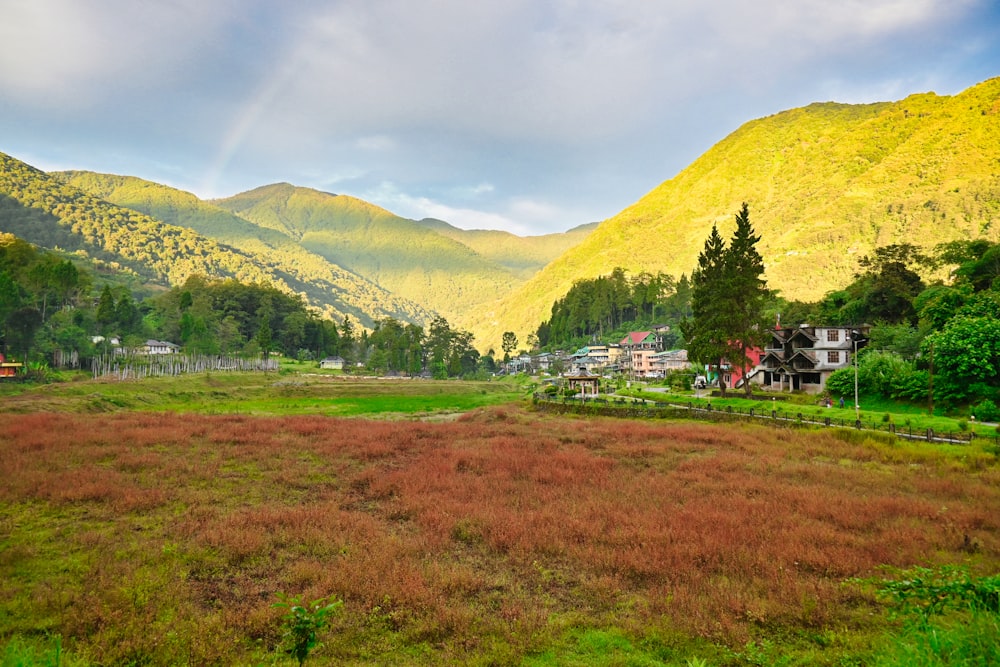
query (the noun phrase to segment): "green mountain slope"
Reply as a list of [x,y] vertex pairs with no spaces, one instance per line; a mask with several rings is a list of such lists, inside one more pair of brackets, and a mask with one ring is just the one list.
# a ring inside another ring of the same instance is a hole
[[59,179],[106,201],[144,213],[167,224],[189,228],[207,237],[229,245],[273,267],[313,305],[329,315],[338,316],[349,314],[366,326],[371,326],[375,319],[388,315],[407,321],[430,322],[432,314],[421,306],[397,296],[305,249],[286,234],[270,228],[260,226],[201,200],[192,194],[138,178],[77,171],[52,174]]
[[787,297],[811,300],[849,283],[857,267],[857,260],[878,246],[905,241],[927,247],[948,240],[981,237],[1000,240],[1000,81],[997,77],[954,96],[914,95],[898,102],[866,105],[815,104],[746,123],[681,172],[611,219],[513,293],[482,313],[469,325],[479,341],[497,341],[504,330],[513,330],[522,339],[548,317],[552,303],[566,293],[574,280],[606,274],[618,265],[630,271],[662,271],[676,276],[691,272],[713,222],[728,239],[741,202],[748,201],[753,224],[762,238],[759,247],[765,259],[768,282]]
[[437,219],[426,218],[416,222],[468,247],[481,256],[505,268],[524,280],[528,279],[563,253],[581,242],[591,232],[598,227],[598,222],[579,226],[562,233],[522,237],[503,231],[481,230],[463,230]]
[[475,309],[509,293],[522,281],[510,271],[478,254],[467,246],[426,227],[356,198],[276,183],[212,203],[260,226],[282,232],[310,251],[334,263],[369,279],[393,293],[439,313],[461,327]]
[[[73,251],[99,260],[114,269],[130,271],[151,282],[166,285],[180,285],[192,274],[235,279],[245,282],[268,282],[288,293],[303,293],[306,284],[282,265],[265,256],[259,258],[181,226],[166,224],[140,212],[112,204],[0,152],[0,231],[12,233],[39,246]],[[340,299],[347,283],[318,285],[317,289],[325,295],[326,312],[333,315],[348,314],[370,322],[373,317],[414,315],[407,306],[376,286],[359,279],[351,283],[350,298]],[[391,309],[398,304],[407,310]]]

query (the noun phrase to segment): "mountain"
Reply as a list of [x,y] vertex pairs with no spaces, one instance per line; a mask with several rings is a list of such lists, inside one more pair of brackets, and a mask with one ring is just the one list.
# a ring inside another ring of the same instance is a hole
[[384,209],[354,197],[332,194],[282,183],[266,186],[228,198],[215,200],[211,203],[255,224],[284,234],[309,251],[370,280],[398,296],[416,302],[461,326],[476,309],[509,293],[524,280],[505,267],[479,254],[468,246],[415,221],[399,217]]
[[[348,314],[369,326],[376,319],[389,316],[409,320],[429,319],[428,311],[344,270],[330,265],[305,265],[304,255],[276,246],[245,251],[236,246],[242,234],[237,231],[238,219],[218,218],[221,228],[229,225],[228,231],[219,234],[233,244],[210,238],[182,225],[169,224],[133,209],[116,205],[70,184],[71,176],[54,177],[0,152],[0,229],[43,247],[74,251],[78,256],[89,257],[114,270],[130,272],[149,282],[161,285],[180,285],[193,273],[248,282],[268,282],[288,293],[305,294],[307,301],[329,316],[340,317]],[[189,219],[199,204],[194,196],[174,190],[169,196],[176,220]],[[127,184],[163,196],[162,187],[135,180]],[[100,178],[79,176],[80,181],[89,179],[95,187]],[[103,183],[105,190],[116,190],[114,182]]]
[[465,245],[481,256],[507,269],[517,276],[526,280],[563,253],[579,243],[598,226],[597,222],[578,226],[562,233],[522,237],[504,231],[482,230],[463,230],[440,220],[427,218],[416,222]]
[[714,223],[726,239],[732,232],[736,212],[744,201],[749,203],[751,220],[762,241],[757,245],[765,259],[768,284],[789,298],[813,300],[852,281],[859,259],[879,246],[903,242],[929,247],[944,241],[982,237],[1000,241],[1000,77],[951,96],[916,94],[898,102],[857,105],[818,103],[750,121],[715,145],[688,167],[609,220],[515,291],[481,313],[469,326],[479,340],[499,340],[503,331],[512,330],[522,340],[550,315],[551,305],[566,293],[574,281],[610,273],[613,268],[689,275]]
[[259,260],[265,260],[293,278],[296,289],[306,297],[307,302],[327,314],[341,317],[348,313],[367,327],[376,320],[388,315],[409,321],[429,322],[433,316],[427,309],[392,294],[365,279],[303,248],[286,234],[255,224],[199,199],[193,194],[134,177],[103,174],[81,171],[66,171],[52,174],[57,178],[90,194],[120,206],[141,212],[165,223],[191,229],[206,237],[231,246]]

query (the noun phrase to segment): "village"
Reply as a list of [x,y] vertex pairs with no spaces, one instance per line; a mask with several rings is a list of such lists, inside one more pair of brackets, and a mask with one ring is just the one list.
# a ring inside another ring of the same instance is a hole
[[684,385],[699,389],[723,386],[740,390],[748,381],[762,391],[798,391],[810,394],[822,393],[831,374],[853,364],[858,352],[868,341],[870,326],[801,326],[793,328],[776,327],[769,330],[770,338],[763,348],[755,347],[747,354],[753,366],[747,374],[738,365],[726,363],[696,367],[689,359],[686,349],[664,349],[664,341],[671,328],[663,324],[646,331],[632,331],[615,343],[586,345],[571,353],[555,352],[523,353],[511,359],[504,367],[508,374],[524,373],[546,375],[564,380],[569,387],[586,396],[599,394],[600,379],[624,378],[631,381],[659,381],[671,376],[681,375],[685,378]]

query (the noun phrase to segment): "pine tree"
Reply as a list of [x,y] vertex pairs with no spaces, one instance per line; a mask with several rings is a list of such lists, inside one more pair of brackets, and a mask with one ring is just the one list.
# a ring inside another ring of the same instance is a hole
[[102,334],[109,334],[109,328],[116,322],[115,301],[109,285],[105,285],[99,298],[96,315],[96,319]]
[[750,222],[748,205],[744,202],[736,218],[737,226],[725,256],[725,269],[728,291],[725,297],[730,301],[728,339],[731,349],[728,360],[731,365],[741,368],[745,391],[748,396],[752,395],[748,374],[755,364],[750,357],[750,351],[763,345],[767,338],[767,325],[764,318],[764,311],[770,294],[763,277],[764,269],[763,258],[755,247],[761,238],[756,235]]
[[[688,357],[699,364],[714,365],[721,371],[721,367],[729,352],[728,337],[728,303],[726,247],[714,224],[712,230],[698,259],[698,265],[691,276],[691,318],[681,322],[681,329],[687,344]],[[720,371],[719,384],[724,397],[726,388]]]
[[736,217],[736,230],[727,248],[714,225],[699,259],[699,263],[691,278],[691,318],[682,322],[681,328],[687,343],[689,358],[697,362],[716,366],[720,369],[719,384],[724,396],[726,388],[720,372],[725,362],[741,369],[747,395],[751,394],[748,374],[753,365],[749,352],[766,341],[767,333],[764,311],[769,295],[763,275],[764,270],[763,259],[755,247],[759,240],[750,223],[748,206],[745,202]]

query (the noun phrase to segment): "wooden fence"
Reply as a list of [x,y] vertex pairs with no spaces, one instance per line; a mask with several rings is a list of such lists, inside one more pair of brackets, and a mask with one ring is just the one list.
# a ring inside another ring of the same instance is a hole
[[140,379],[149,377],[176,376],[188,373],[213,372],[245,372],[278,371],[278,359],[250,358],[231,356],[209,355],[183,355],[179,354],[161,355],[137,354],[107,354],[95,357],[92,361],[93,378],[114,377],[120,380]]

